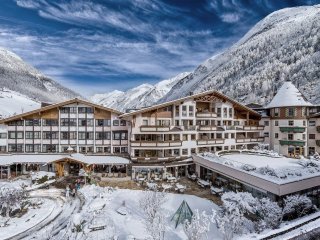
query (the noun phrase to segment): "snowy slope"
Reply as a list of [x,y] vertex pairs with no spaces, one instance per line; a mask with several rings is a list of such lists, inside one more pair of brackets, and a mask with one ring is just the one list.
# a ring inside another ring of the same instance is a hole
[[8,89],[0,89],[0,118],[5,118],[14,115],[33,110],[38,108],[42,105],[40,103],[34,100],[29,98],[26,96],[14,91],[12,91]]
[[237,43],[229,49],[224,52],[209,59],[197,67],[194,72],[178,82],[159,102],[169,101],[184,96],[188,95],[190,91],[196,93],[212,89],[218,90],[233,98],[245,103],[255,102],[262,104],[267,104],[271,99],[276,90],[288,79],[293,82],[307,99],[314,103],[320,103],[320,36],[319,32],[320,26],[320,4],[315,6],[290,8],[280,10],[271,14],[257,24]]
[[155,85],[145,84],[140,85],[125,92],[120,91],[116,90],[109,93],[103,94],[97,94],[91,97],[91,100],[96,103],[119,110],[124,112],[126,109],[139,108],[149,106],[155,103],[169,92],[174,85],[179,81],[187,76],[189,73],[185,72],[180,74],[173,78],[161,81]]
[[25,62],[17,55],[5,49],[0,48],[0,83],[2,88],[6,88],[19,93],[37,101],[54,102],[61,101],[67,99],[74,98],[80,95],[69,89],[62,86],[56,82],[51,79],[47,77],[37,70]]

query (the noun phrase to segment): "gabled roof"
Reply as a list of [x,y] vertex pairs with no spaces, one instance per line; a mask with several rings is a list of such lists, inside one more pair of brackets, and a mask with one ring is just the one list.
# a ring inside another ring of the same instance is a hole
[[89,106],[98,108],[103,110],[108,111],[121,115],[123,113],[114,109],[108,108],[101,105],[95,104],[91,102],[84,100],[76,98],[73,99],[69,100],[58,103],[53,104],[43,107],[27,112],[20,114],[7,118],[0,120],[0,124],[1,124],[14,120],[18,120],[24,117],[32,114],[39,113],[49,110],[66,105],[72,104],[75,103],[79,103],[84,104]]
[[286,81],[281,87],[270,103],[265,107],[267,108],[284,107],[295,106],[313,106],[303,95],[295,86],[292,82],[288,81]]
[[142,109],[121,115],[121,117],[126,117],[135,115],[139,113],[149,112],[150,111],[154,110],[174,104],[182,102],[190,99],[204,96],[209,94],[213,94],[216,96],[232,103],[240,108],[242,108],[247,111],[254,115],[259,116],[260,116],[260,114],[252,109],[246,106],[227,96],[215,90],[209,90],[211,91],[206,91],[201,93],[188,96],[184,97],[174,100],[155,105],[149,107],[143,108]]

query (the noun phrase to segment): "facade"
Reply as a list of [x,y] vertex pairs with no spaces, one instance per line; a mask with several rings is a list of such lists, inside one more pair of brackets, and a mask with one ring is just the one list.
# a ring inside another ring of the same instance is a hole
[[270,148],[271,149],[285,156],[294,157],[305,156],[305,157],[314,155],[317,149],[318,149],[316,143],[320,136],[316,130],[319,123],[315,114],[320,111],[319,107],[315,106],[306,100],[306,99],[291,82],[287,81],[282,86],[269,104],[265,108],[261,108],[259,112],[261,113],[262,117],[260,123],[265,127],[264,132],[265,143],[269,144]]
[[[61,153],[74,152],[90,154],[96,153],[101,154],[128,154],[128,126],[126,121],[119,118],[121,112],[103,107],[89,102],[77,99],[68,101],[57,104],[49,105],[36,110],[1,120],[2,128],[6,127],[6,133],[0,133],[2,139],[0,139],[2,152],[17,153]],[[4,142],[2,137],[7,138]]]

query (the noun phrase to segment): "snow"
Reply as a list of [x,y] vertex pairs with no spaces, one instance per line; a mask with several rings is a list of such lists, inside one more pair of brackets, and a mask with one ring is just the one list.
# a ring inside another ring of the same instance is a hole
[[32,99],[24,95],[14,91],[5,88],[1,90],[0,91],[0,117],[5,118],[18,114],[34,110],[38,108],[40,108],[41,104],[39,102]]
[[[282,184],[305,179],[313,177],[320,176],[320,162],[312,160],[304,159],[299,160],[290,158],[282,157],[267,156],[263,155],[259,152],[251,151],[247,150],[241,153],[236,153],[230,152],[221,156],[209,152],[205,153],[197,154],[207,160],[216,162],[238,170],[267,180],[278,184]],[[315,166],[303,166],[310,163]],[[268,173],[271,172],[272,174]]]
[[299,90],[295,87],[293,83],[286,81],[281,87],[270,103],[267,106],[267,108],[283,107],[290,106],[312,106],[312,104],[306,100]]
[[[134,236],[135,239],[145,239],[148,235],[145,224],[143,211],[140,206],[140,200],[143,196],[144,192],[139,190],[117,189],[102,188],[91,185],[83,188],[79,191],[84,195],[86,202],[81,211],[82,219],[86,214],[88,212],[96,212],[95,217],[98,219],[108,219],[108,225],[115,227],[115,231],[120,239],[127,239],[128,236]],[[187,201],[192,210],[198,209],[200,212],[205,211],[210,215],[213,209],[218,209],[218,206],[212,203],[211,201],[190,195],[176,194],[168,193],[163,207],[166,217],[166,221],[168,228],[165,234],[165,239],[187,239],[181,224],[175,230],[174,223],[170,221],[172,216],[178,208],[183,200]],[[215,239],[222,239],[221,235],[212,223],[209,235],[218,237]],[[101,239],[102,233],[97,232],[89,232],[87,238],[92,239]],[[119,214],[117,211],[123,208],[123,202],[125,202],[126,215]]]
[[37,172],[32,172],[31,175],[31,179],[33,180],[37,180],[42,178],[46,176],[49,178],[51,178],[55,177],[55,173],[53,172],[39,171]]

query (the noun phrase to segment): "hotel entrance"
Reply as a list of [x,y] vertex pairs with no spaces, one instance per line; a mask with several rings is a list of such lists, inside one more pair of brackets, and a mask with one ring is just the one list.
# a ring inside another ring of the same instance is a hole
[[55,170],[58,177],[69,176],[79,176],[79,172],[81,168],[86,168],[86,166],[84,163],[71,159],[66,158],[66,159],[59,160],[55,162],[54,163]]

